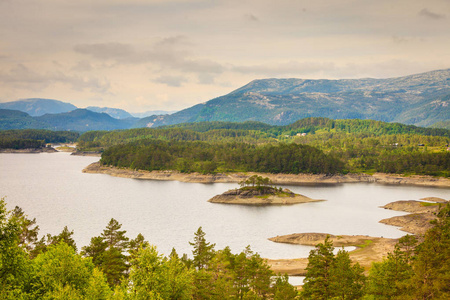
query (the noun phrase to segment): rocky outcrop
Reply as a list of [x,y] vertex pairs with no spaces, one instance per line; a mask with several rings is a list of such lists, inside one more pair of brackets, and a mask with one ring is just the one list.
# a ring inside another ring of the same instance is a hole
[[[382,208],[400,211],[409,212],[410,214],[402,216],[397,216],[390,218],[381,220],[380,223],[401,227],[400,229],[407,232],[415,234],[423,234],[433,226],[429,223],[436,218],[436,214],[439,210],[440,204],[436,202],[426,202],[411,200],[403,200],[390,203],[382,207]],[[442,198],[435,198],[440,202],[442,202]],[[426,199],[436,199],[433,197],[423,198]]]
[[[349,253],[352,261],[357,262],[366,269],[370,268],[372,262],[380,261],[386,256],[388,252],[392,252],[398,240],[379,237],[374,237],[359,235],[332,235],[324,233],[299,233],[275,237],[268,239],[274,242],[312,246],[323,243],[328,235],[334,247],[347,247],[352,246],[357,248]],[[296,275],[301,276],[306,274],[306,268],[308,261],[307,257],[298,259],[266,260],[274,272],[285,272],[290,275]]]

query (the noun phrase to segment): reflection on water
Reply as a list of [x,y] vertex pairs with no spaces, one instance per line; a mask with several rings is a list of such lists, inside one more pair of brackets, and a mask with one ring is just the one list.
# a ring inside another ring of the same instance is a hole
[[98,174],[82,174],[81,169],[99,158],[71,156],[66,153],[44,154],[0,154],[0,196],[6,196],[9,208],[19,205],[31,218],[35,217],[42,233],[58,234],[65,225],[75,232],[74,237],[79,248],[88,244],[91,237],[100,235],[111,217],[118,220],[132,239],[140,232],[164,254],[169,254],[173,246],[180,253],[190,253],[191,249],[188,243],[199,226],[203,227],[207,240],[216,244],[216,250],[229,245],[234,252],[242,251],[248,244],[263,257],[280,258],[307,257],[311,247],[273,243],[266,239],[272,236],[304,232],[323,232],[332,234],[365,235],[391,237],[399,237],[405,234],[396,228],[378,223],[381,219],[403,214],[378,207],[397,200],[415,200],[430,196],[449,198],[450,189],[368,184],[352,184],[317,186],[289,186],[292,191],[317,199],[324,199],[328,201],[287,206],[261,206],[257,207],[208,203],[208,199],[229,189],[237,187],[237,184],[197,184],[172,181],[155,181],[120,178]]

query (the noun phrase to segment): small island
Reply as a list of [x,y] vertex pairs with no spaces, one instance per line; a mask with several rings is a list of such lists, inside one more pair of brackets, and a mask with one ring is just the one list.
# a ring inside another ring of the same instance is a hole
[[273,186],[270,178],[254,175],[240,182],[240,188],[227,191],[220,195],[216,196],[207,201],[214,203],[236,204],[253,205],[282,205],[313,202],[323,201],[325,200],[320,200],[312,199],[303,195],[293,193],[293,192],[287,189],[278,188]]

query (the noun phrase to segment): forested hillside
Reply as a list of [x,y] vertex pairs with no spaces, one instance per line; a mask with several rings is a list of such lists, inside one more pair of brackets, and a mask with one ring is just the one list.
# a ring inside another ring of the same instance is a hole
[[[378,172],[433,175],[438,176],[450,176],[450,152],[447,151],[450,134],[450,130],[431,128],[423,128],[407,125],[368,120],[334,120],[323,118],[307,118],[285,126],[272,126],[256,122],[233,123],[229,122],[212,122],[190,123],[160,128],[147,128],[109,132],[87,132],[79,137],[79,148],[87,150],[109,149],[104,154],[109,158],[101,161],[105,164],[149,170],[155,169],[150,162],[158,159],[150,157],[152,152],[145,148],[144,144],[154,140],[167,141],[203,141],[205,149],[211,152],[202,159],[187,153],[179,153],[172,142],[165,150],[187,160],[188,165],[196,167],[185,168],[173,163],[157,166],[158,170],[171,168],[185,172],[217,172],[239,170],[236,166],[216,156],[213,152],[219,152],[224,143],[241,143],[250,144],[257,148],[265,144],[276,145],[281,142],[287,144],[308,145],[341,162],[331,171],[340,173],[353,172],[362,172],[369,173]],[[252,157],[241,153],[241,159],[247,160],[245,171],[278,172],[277,168],[289,173],[307,172],[316,173],[327,173],[331,170],[327,167],[320,169],[320,161],[312,170],[291,168],[271,167],[265,169],[257,168]],[[300,166],[311,159],[308,155],[295,158]],[[146,160],[133,154],[133,152],[147,153]],[[285,159],[280,152],[274,152],[281,156],[272,159],[281,161]],[[132,143],[132,144],[108,148],[114,145]],[[208,165],[208,169],[202,169],[202,165]]]
[[0,131],[0,149],[15,149],[38,148],[44,147],[48,143],[71,143],[75,142],[79,138],[79,134],[75,132],[63,131],[37,130],[35,129],[27,129],[23,130],[10,130]]

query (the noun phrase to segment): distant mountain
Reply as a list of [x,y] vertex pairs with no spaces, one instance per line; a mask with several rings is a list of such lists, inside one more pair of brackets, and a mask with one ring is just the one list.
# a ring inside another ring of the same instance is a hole
[[170,115],[148,117],[140,120],[135,126],[155,127],[180,123],[208,121],[231,121],[235,122],[250,121],[257,121],[277,125],[285,125],[306,117],[325,117],[333,119],[370,119],[388,122],[397,122],[419,126],[428,126],[440,121],[450,120],[450,69],[396,78],[378,79],[310,80],[300,79],[270,79],[256,80],[228,94]]
[[48,114],[41,116],[33,117],[21,111],[13,110],[0,109],[0,130],[19,129],[38,129],[61,130],[78,131],[82,132],[96,130],[111,130],[132,128],[137,119],[133,118],[123,119],[121,120],[113,118],[105,113],[98,113],[85,109],[77,109],[69,112],[56,114]]
[[35,118],[24,112],[18,111],[19,110],[0,109],[0,130],[19,129],[50,129],[50,125],[35,119]]
[[40,116],[49,113],[53,114],[67,112],[77,109],[77,107],[69,103],[63,102],[58,100],[35,98],[29,98],[31,99],[26,99],[15,101],[10,102],[0,103],[0,109],[18,110],[19,111],[25,112],[31,116]]
[[136,120],[134,119],[129,119],[121,120],[113,118],[105,113],[98,113],[85,109],[77,109],[70,112],[57,114],[47,114],[43,116],[37,117],[35,119],[43,123],[49,124],[52,130],[72,130],[77,131],[106,130],[126,129],[131,127]]
[[119,119],[133,118],[133,116],[131,114],[124,110],[120,109],[107,107],[102,107],[90,106],[86,108],[88,110],[99,113],[105,113],[109,115],[114,118]]
[[161,115],[172,114],[178,111],[170,111],[156,110],[154,111],[148,111],[141,113],[131,113],[132,116],[139,118],[144,118],[150,116],[157,115]]

